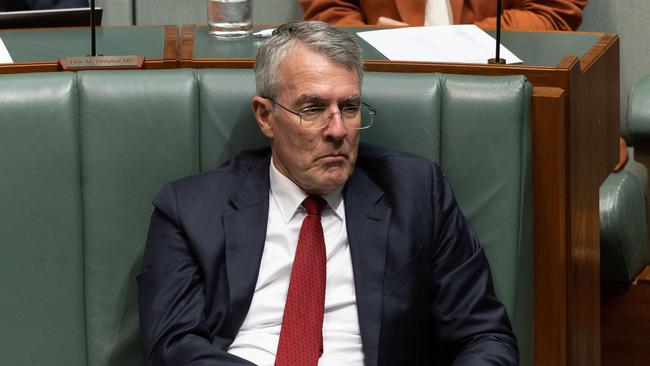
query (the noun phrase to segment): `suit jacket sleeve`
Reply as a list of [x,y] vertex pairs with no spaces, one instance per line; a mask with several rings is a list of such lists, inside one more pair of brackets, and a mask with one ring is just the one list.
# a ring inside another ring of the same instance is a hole
[[[582,19],[582,9],[585,7],[587,0],[527,0],[511,1],[505,0],[504,4],[513,3],[505,8],[502,17],[502,26],[507,29],[553,30],[563,30],[568,31],[577,29],[581,23]],[[473,19],[479,27],[488,28],[496,28],[496,17],[490,17],[483,19]]]
[[366,19],[362,11],[358,0],[299,0],[304,12],[304,19],[309,20],[318,20],[334,24],[343,25],[362,25],[366,24]]
[[176,203],[176,195],[171,185],[166,185],[154,200],[155,209],[152,216],[142,266],[142,271],[138,278],[139,304],[141,339],[144,352],[144,366],[221,366],[252,365],[252,363],[230,354],[215,343],[205,318],[205,299],[202,274],[193,258],[193,253],[183,229]]
[[518,348],[504,307],[494,293],[490,271],[486,256],[475,233],[459,210],[450,186],[435,164],[433,166],[432,203],[434,210],[434,227],[436,238],[431,260],[432,266],[433,301],[431,309],[434,328],[443,348],[451,357],[455,366],[475,366],[518,365]]

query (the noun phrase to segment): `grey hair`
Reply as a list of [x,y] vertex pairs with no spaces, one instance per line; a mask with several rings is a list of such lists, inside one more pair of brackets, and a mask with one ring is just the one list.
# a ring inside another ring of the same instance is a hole
[[350,34],[327,23],[316,21],[296,21],[284,24],[275,30],[272,36],[258,48],[255,61],[255,75],[257,94],[264,97],[271,98],[277,97],[278,89],[278,68],[297,43],[304,45],[310,50],[326,57],[331,61],[348,69],[357,71],[359,86],[361,86],[363,71],[361,48]]

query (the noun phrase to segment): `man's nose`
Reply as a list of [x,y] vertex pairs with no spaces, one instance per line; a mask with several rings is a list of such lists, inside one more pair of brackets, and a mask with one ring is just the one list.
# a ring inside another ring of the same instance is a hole
[[344,138],[348,133],[349,128],[343,119],[340,110],[331,114],[330,120],[324,132],[326,137],[332,138],[336,140],[340,140]]

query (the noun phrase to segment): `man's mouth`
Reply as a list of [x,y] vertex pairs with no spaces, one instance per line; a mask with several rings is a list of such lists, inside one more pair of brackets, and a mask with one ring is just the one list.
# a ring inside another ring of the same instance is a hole
[[326,158],[347,158],[347,154],[340,152],[335,152],[333,153],[325,154],[319,157],[319,159]]
[[347,160],[347,155],[342,153],[330,153],[332,154],[328,154],[318,157],[317,160],[328,163],[334,163],[343,162],[341,161]]

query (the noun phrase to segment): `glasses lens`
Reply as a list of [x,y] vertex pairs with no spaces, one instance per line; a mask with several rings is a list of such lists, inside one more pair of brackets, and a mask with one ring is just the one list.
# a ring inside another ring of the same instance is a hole
[[361,104],[360,113],[360,124],[358,128],[361,129],[365,129],[371,127],[374,122],[374,118],[376,113],[375,109],[363,103]]
[[303,128],[310,129],[321,129],[326,127],[338,113],[340,119],[341,118],[348,128],[357,129],[364,129],[369,127],[373,124],[375,112],[374,108],[368,106],[362,103],[359,107],[344,108],[339,112],[333,113],[329,112],[327,108],[311,108],[302,111],[301,118],[301,124]]
[[310,107],[302,110],[300,115],[301,117],[301,123],[304,128],[311,129],[320,129],[324,127],[328,124],[328,115],[327,108],[321,107]]

